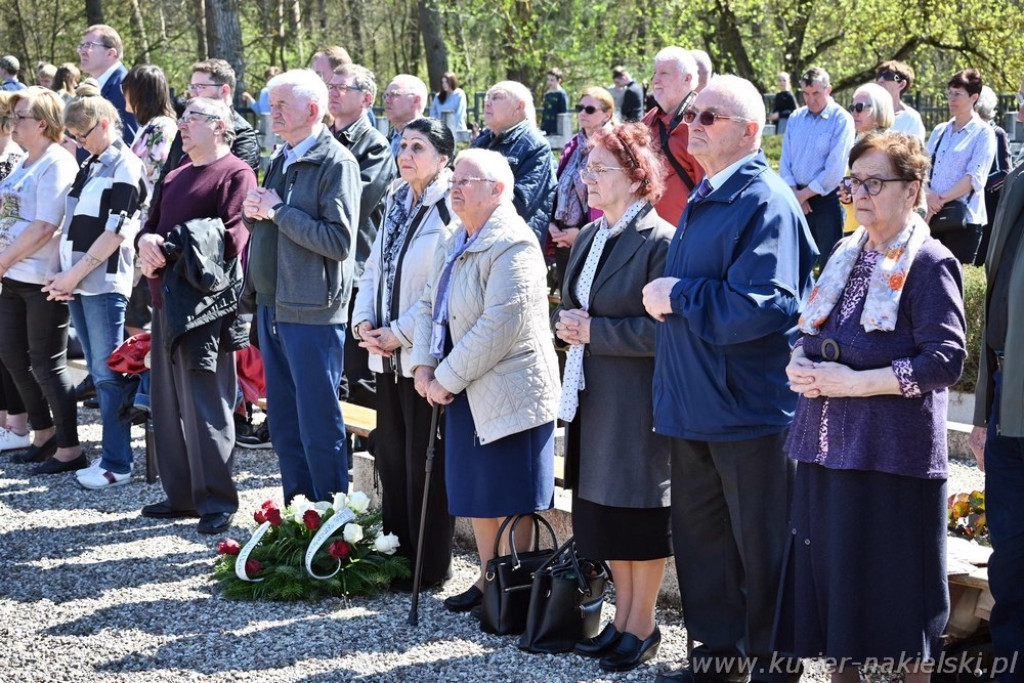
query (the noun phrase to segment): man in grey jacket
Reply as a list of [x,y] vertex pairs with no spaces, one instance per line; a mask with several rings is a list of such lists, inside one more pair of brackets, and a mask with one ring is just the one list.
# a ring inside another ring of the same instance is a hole
[[252,231],[248,267],[249,288],[256,292],[258,334],[265,368],[271,437],[279,460],[286,504],[299,493],[314,501],[328,501],[335,492],[348,492],[348,464],[344,424],[336,392],[341,379],[347,314],[355,270],[355,248],[361,189],[359,168],[354,156],[337,141],[322,121],[328,103],[328,87],[312,70],[292,70],[269,80],[271,129],[287,143],[271,161],[263,186],[249,193],[243,205],[245,221]]
[[975,401],[974,428],[969,443],[985,475],[986,511],[993,549],[988,568],[989,585],[995,601],[991,612],[990,629],[995,654],[1002,664],[1017,667],[1003,672],[1001,682],[1024,681],[1024,659],[1018,656],[1024,649],[1024,356],[1021,352],[1024,347],[1024,177],[1024,166],[1019,166],[1006,178],[1001,202],[995,215],[987,259],[987,290],[980,366]]

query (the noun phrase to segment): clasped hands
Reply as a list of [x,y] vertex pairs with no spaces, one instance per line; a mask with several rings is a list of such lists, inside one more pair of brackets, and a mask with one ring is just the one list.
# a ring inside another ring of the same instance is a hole
[[591,319],[587,311],[582,309],[567,309],[559,312],[559,321],[555,323],[555,333],[558,338],[568,344],[575,345],[586,344],[590,342],[590,327]]
[[359,346],[366,349],[369,353],[383,357],[392,357],[393,351],[401,346],[401,342],[388,326],[384,326],[375,329],[369,322],[363,321],[357,327],[360,341]]
[[452,393],[448,391],[436,380],[433,368],[421,365],[414,369],[414,377],[415,389],[420,396],[425,398],[431,406],[440,405],[446,405],[451,403],[454,397]]
[[79,282],[75,277],[66,272],[62,272],[54,275],[47,275],[44,280],[44,286],[41,288],[43,292],[48,294],[47,301],[70,301],[74,300],[74,289],[78,286]]
[[802,347],[798,347],[793,353],[786,370],[791,390],[808,398],[829,397],[847,397],[856,396],[856,372],[843,364],[829,361],[814,362],[807,358]]
[[260,187],[250,190],[247,194],[243,202],[243,212],[245,216],[250,219],[259,220],[268,219],[267,212],[275,206],[283,202],[276,191],[270,188]]

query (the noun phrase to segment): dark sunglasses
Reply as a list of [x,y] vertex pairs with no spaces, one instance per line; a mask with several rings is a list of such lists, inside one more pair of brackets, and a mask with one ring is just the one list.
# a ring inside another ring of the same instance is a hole
[[696,121],[702,126],[707,127],[714,125],[716,121],[722,119],[747,123],[750,120],[740,117],[719,115],[711,111],[707,110],[697,112],[691,109],[687,109],[682,115],[682,119],[686,124],[691,125]]
[[877,75],[877,80],[881,80],[897,82],[901,82],[905,79],[899,74],[894,72],[886,71],[881,73]]
[[850,111],[858,114],[862,113],[866,109],[871,109],[873,105],[870,103],[855,103],[850,106]]
[[578,104],[575,108],[578,114],[584,112],[590,115],[595,114],[599,110],[596,106]]

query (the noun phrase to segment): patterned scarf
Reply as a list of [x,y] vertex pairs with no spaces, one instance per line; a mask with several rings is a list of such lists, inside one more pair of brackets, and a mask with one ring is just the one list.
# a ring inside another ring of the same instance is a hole
[[587,188],[583,182],[579,172],[586,164],[589,156],[591,146],[582,129],[576,136],[576,146],[566,163],[558,180],[554,218],[562,227],[580,227],[588,222]]

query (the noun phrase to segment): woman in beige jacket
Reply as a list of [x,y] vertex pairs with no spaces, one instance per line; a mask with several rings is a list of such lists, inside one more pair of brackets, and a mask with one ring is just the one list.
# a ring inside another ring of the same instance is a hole
[[456,160],[450,202],[461,223],[435,253],[433,270],[420,304],[412,361],[417,391],[431,403],[447,405],[445,439],[446,479],[450,514],[472,518],[482,574],[468,590],[444,601],[450,611],[467,611],[481,602],[484,567],[492,556],[499,525],[505,516],[551,508],[555,476],[553,472],[554,424],[560,391],[557,365],[549,327],[545,267],[538,240],[512,206],[513,175],[505,158],[495,152],[475,149],[463,151]]

